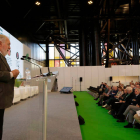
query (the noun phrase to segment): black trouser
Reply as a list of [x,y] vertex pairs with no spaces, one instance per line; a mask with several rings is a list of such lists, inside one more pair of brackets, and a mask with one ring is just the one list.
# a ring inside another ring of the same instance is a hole
[[120,119],[124,119],[124,115],[123,114],[126,109],[129,105],[124,103],[125,104],[120,105],[122,106],[120,107],[117,115],[118,115]]
[[5,109],[0,109],[0,140],[2,140],[3,128],[4,113]]

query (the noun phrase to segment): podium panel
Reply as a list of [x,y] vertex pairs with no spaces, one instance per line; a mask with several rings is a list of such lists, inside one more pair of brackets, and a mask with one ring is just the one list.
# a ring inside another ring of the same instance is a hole
[[[42,77],[33,79],[30,81],[31,85],[26,86],[22,86],[18,88],[16,86],[14,89],[14,94],[13,105],[9,108],[5,110],[4,123],[3,140],[17,140],[15,139],[24,140],[46,140],[47,126],[47,77]],[[43,84],[43,92],[41,92],[39,91],[39,87],[42,86],[42,82]]]

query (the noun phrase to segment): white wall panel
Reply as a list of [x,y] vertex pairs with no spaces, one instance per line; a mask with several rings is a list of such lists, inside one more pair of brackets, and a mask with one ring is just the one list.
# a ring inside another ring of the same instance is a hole
[[70,70],[71,74],[70,75],[72,84],[73,90],[76,91],[76,87],[79,81],[78,76],[78,70],[77,72],[78,67],[73,67],[69,68],[72,70]]
[[64,77],[64,68],[62,67],[61,69],[59,66],[58,70],[59,74],[57,77],[58,81],[58,89],[61,89],[59,88],[64,87],[65,84],[64,83],[65,78]]
[[65,67],[64,70],[64,86],[67,87],[72,87],[72,82],[71,79],[72,81],[71,76],[71,71],[70,73],[71,69],[70,67]]
[[92,86],[92,73],[91,75],[92,67],[90,66],[85,66],[85,90],[86,92],[88,87],[89,89],[89,86]]
[[140,77],[140,65],[138,65],[139,69],[138,77],[139,75]]
[[125,70],[126,67],[124,65],[120,65],[118,66],[119,70],[119,76],[125,76],[126,73]]
[[118,86],[120,84],[115,82],[119,82],[119,76],[113,76],[113,79],[111,83],[112,83],[112,86]]
[[[105,68],[105,80],[107,84],[111,86],[111,81],[110,83],[109,77],[112,76],[112,72],[111,68]],[[100,82],[99,85],[101,84]]]
[[81,91],[84,91],[85,89],[85,67],[83,66],[79,67],[77,67],[77,72],[79,81],[77,81],[77,89],[76,87],[77,91],[80,91],[80,77],[82,77],[81,87]]
[[138,76],[139,74],[139,65],[134,65],[130,66],[132,67],[132,76]]
[[126,85],[126,76],[121,76],[117,77],[120,79],[118,79],[122,84]]
[[50,72],[58,71],[58,67],[50,67]]
[[95,87],[99,86],[99,76],[98,72],[99,74],[98,70],[98,66],[92,66],[91,68],[92,82],[91,86]]
[[58,91],[60,91],[64,86],[65,85],[58,84]]
[[138,76],[126,76],[126,85],[130,85],[128,84],[132,81],[135,82],[133,83],[138,82],[139,78]]
[[119,66],[115,65],[117,66],[113,66],[111,67],[112,71],[112,76],[119,76]]
[[132,65],[127,65],[125,66],[126,76],[132,76]]
[[99,78],[98,83],[100,86],[101,82],[106,82],[105,77],[105,67],[103,66],[98,66],[98,72]]
[[41,68],[42,72],[43,73],[48,73],[48,68],[47,67],[43,67]]

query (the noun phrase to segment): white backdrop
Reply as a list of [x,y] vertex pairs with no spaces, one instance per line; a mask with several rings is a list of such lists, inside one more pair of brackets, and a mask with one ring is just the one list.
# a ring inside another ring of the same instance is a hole
[[[81,83],[81,90],[83,91],[87,91],[87,88],[90,86],[96,87],[100,85],[101,82],[105,82],[109,85],[115,85],[115,83],[111,83],[113,82],[123,81],[121,82],[125,85],[127,85],[132,80],[135,82],[139,80],[140,70],[140,65],[116,65],[118,66],[113,66],[110,68],[106,68],[103,66],[90,66],[72,67],[60,67],[50,68],[50,71],[59,71],[59,74],[57,78],[58,80],[58,90],[61,90],[64,86],[73,87],[73,90],[76,91],[80,91],[80,83],[79,78],[82,77],[83,79],[83,81]],[[42,68],[43,73],[49,72],[47,71],[49,70],[45,67]],[[109,78],[111,76],[113,77],[113,81],[111,82],[110,83]]]

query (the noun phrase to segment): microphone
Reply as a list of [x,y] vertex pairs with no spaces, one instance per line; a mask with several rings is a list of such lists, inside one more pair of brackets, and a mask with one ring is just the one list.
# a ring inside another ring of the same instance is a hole
[[[24,56],[21,57],[26,58],[30,60],[32,59],[39,62],[44,63],[40,61],[30,57]],[[48,72],[47,76],[49,76],[53,74],[51,73],[48,65]],[[26,60],[26,59],[25,58],[25,60]]]
[[42,62],[33,58],[24,56],[22,56],[22,58],[26,58],[30,60],[32,59],[39,62],[43,63],[45,62]]
[[40,75],[41,75],[45,76],[42,74],[41,67],[40,66],[34,63],[23,58],[20,59],[22,60],[26,60],[26,61],[31,63],[39,67],[40,71]]

